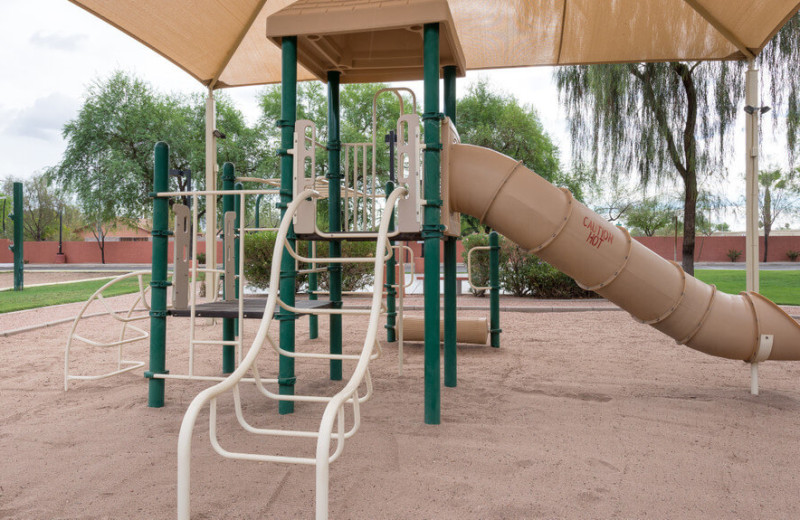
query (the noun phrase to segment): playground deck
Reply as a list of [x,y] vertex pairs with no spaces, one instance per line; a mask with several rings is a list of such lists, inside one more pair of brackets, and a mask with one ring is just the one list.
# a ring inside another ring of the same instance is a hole
[[[459,387],[443,389],[442,425],[422,424],[422,344],[406,344],[404,375],[397,375],[395,347],[384,344],[384,355],[372,365],[376,396],[362,407],[363,426],[331,470],[331,519],[671,518],[796,518],[800,461],[800,367],[795,363],[764,363],[761,368],[761,397],[750,397],[747,365],[691,351],[621,312],[542,313],[530,314],[503,312],[503,347],[459,346]],[[147,383],[136,373],[96,382],[74,382],[65,394],[61,388],[64,340],[69,324],[0,339],[0,458],[0,518],[175,518],[176,435],[187,404],[207,384],[175,381],[168,386],[165,409],[146,408]],[[207,443],[207,413],[202,414],[193,449],[193,507],[197,518],[308,518],[313,515],[314,477],[312,468],[222,460]],[[244,385],[245,412],[258,426],[316,428],[320,406],[302,404],[293,416],[277,416],[277,403],[257,399],[255,388]],[[241,433],[231,418],[232,399],[219,402],[221,442],[228,448],[255,449],[254,439]],[[74,313],[79,304],[0,316],[0,329],[16,328]],[[186,319],[169,319],[168,368],[178,369],[186,365]],[[328,362],[298,361],[298,388],[318,390],[335,388],[325,377]],[[502,298],[501,306],[609,306],[602,301],[540,302],[529,299]],[[345,317],[345,348],[352,353],[364,336],[360,319]],[[199,349],[198,367],[215,375],[219,369],[219,348]],[[298,348],[327,348],[327,335],[309,342],[306,318],[298,323]],[[268,375],[276,371],[275,356],[265,350],[258,363]],[[486,299],[463,296],[459,301],[465,306],[489,304]],[[147,346],[135,347],[130,357],[146,360]],[[283,445],[313,454],[313,443]],[[107,323],[98,317],[88,323],[99,334]],[[466,310],[463,316],[484,317],[488,311]],[[213,337],[220,327],[200,328]],[[408,305],[421,305],[420,297],[410,297]]]
[[[199,304],[196,307],[196,317],[201,318],[238,318],[238,301],[219,301]],[[245,298],[243,304],[243,317],[249,319],[262,319],[264,312],[267,298]],[[330,301],[326,300],[297,300],[296,307],[303,309],[312,309],[329,308],[332,306]],[[169,314],[176,317],[189,317],[191,313],[189,308],[185,309],[170,309]]]

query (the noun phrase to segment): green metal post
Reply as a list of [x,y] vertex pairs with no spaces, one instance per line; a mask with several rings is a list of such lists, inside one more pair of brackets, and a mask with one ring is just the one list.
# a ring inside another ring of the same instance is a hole
[[[287,151],[292,148],[297,109],[297,37],[284,37],[282,41],[282,81],[281,120],[277,123],[281,130],[281,148],[279,152],[281,159],[281,177],[280,200],[281,218],[285,215],[287,208],[293,197],[293,158]],[[280,288],[280,299],[290,306],[295,306],[295,261],[285,248],[281,263]],[[282,349],[293,352],[295,348],[295,314],[282,308],[277,317],[280,323],[279,342]],[[294,358],[280,355],[279,364],[279,394],[284,395],[293,395],[296,380]],[[279,401],[279,414],[288,414],[294,411],[294,401]],[[288,247],[295,248],[295,234],[291,225],[287,239]]]
[[[232,373],[235,368],[235,347],[232,345],[223,345],[222,350],[222,373],[227,374]],[[222,187],[224,191],[233,191],[235,183],[235,169],[233,163],[227,162],[223,164]],[[235,330],[236,326],[235,319],[231,318],[222,318],[222,331],[223,341],[233,341],[235,338]],[[236,206],[236,197],[233,195],[223,195],[223,217],[228,212],[235,212]],[[223,284],[223,298],[228,298],[230,295],[225,294]],[[223,254],[223,271],[226,268],[225,263],[225,257]],[[227,241],[230,237],[224,237]]]
[[[171,233],[169,229],[168,199],[154,196],[153,205],[152,254],[150,321],[150,349],[149,370],[145,372],[145,377],[149,378],[148,407],[164,407],[165,380],[154,378],[154,374],[167,374],[166,366],[166,308],[167,298],[168,238]],[[169,158],[169,146],[163,142],[157,142],[154,151],[154,194],[167,191],[169,174],[168,162]]]
[[255,216],[255,226],[256,228],[260,228],[260,207],[262,199],[264,196],[264,194],[259,194],[256,199]]
[[491,347],[500,348],[500,335],[501,331],[500,326],[499,293],[500,282],[499,281],[499,237],[497,231],[492,231],[489,236],[489,244],[490,248],[489,261],[490,311],[490,337]]
[[[457,328],[457,258],[456,251],[457,237],[447,236],[444,242],[444,383],[445,387],[457,387],[457,350],[456,346]],[[444,100],[445,116],[449,117],[454,125],[456,121],[456,66],[446,66],[444,70]]]
[[[385,286],[387,294],[387,322],[385,326],[387,331],[387,342],[391,343],[396,341],[396,322],[397,318],[396,301],[396,297],[397,290],[393,287],[396,283],[396,278],[395,274],[397,262],[396,262],[394,249],[392,249],[392,254],[386,262],[386,282]],[[390,180],[386,183],[385,193],[387,197],[391,194],[395,187],[394,181]],[[392,211],[389,217],[389,230],[394,231],[394,211],[392,207]],[[390,245],[394,246],[395,242],[390,240]],[[405,279],[401,273],[401,279]],[[400,290],[404,290],[401,286]]]
[[424,184],[425,207],[422,233],[424,244],[424,369],[425,392],[424,403],[426,424],[439,424],[441,403],[440,388],[441,372],[439,322],[440,318],[440,287],[439,283],[440,265],[440,241],[442,235],[440,225],[441,204],[440,181],[440,150],[439,75],[439,23],[425,24],[423,40],[424,70],[424,139],[425,143],[424,158],[425,173]]
[[[340,71],[329,71],[327,74],[328,84],[328,172],[327,177],[329,181],[329,232],[338,232],[342,231],[341,214],[341,188],[340,153],[341,149],[340,134],[340,114],[339,89]],[[342,265],[337,263],[331,263],[329,267],[329,280],[330,298],[333,308],[342,308]],[[342,354],[342,316],[333,314],[330,317],[330,354]],[[342,360],[330,360],[330,380],[342,380]],[[331,258],[337,258],[341,256],[341,243],[333,240],[329,245],[329,253]]]
[[[318,274],[314,272],[309,273],[308,288],[308,299],[313,301],[318,299],[316,292],[318,288]],[[309,315],[309,339],[318,339],[318,315]],[[309,240],[309,253],[315,246],[315,242]],[[316,265],[311,265],[312,268],[316,269]]]
[[14,291],[22,291],[24,284],[24,235],[23,220],[24,216],[23,203],[23,184],[20,182],[13,182],[13,213],[9,215],[13,222],[13,243],[9,247],[13,254],[13,273]]

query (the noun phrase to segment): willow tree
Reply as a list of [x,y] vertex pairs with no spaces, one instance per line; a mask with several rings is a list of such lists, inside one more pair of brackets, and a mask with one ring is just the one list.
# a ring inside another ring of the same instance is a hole
[[[683,186],[684,211],[683,226],[683,269],[693,275],[698,184],[705,176],[724,173],[723,163],[731,157],[732,134],[735,120],[742,107],[746,62],[742,61],[705,62],[638,63],[563,67],[556,69],[555,78],[561,101],[567,108],[575,160],[593,162],[598,170],[617,176],[637,175],[642,185],[680,181]],[[786,108],[772,113],[777,117],[788,113],[785,123],[778,125],[786,130],[789,160],[793,162],[800,133],[800,79],[796,74],[800,58],[800,21],[795,15],[757,57],[756,66],[761,70],[762,84],[766,85],[763,104]]]

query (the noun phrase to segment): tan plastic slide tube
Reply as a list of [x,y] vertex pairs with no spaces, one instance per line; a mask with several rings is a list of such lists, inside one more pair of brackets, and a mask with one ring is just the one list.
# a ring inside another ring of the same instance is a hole
[[[650,325],[673,338],[679,343],[714,356],[747,361],[764,360],[800,360],[800,325],[772,302],[756,293],[726,294],[684,272],[678,264],[664,259],[631,238],[626,229],[613,225],[574,199],[568,190],[555,187],[517,161],[492,150],[471,145],[453,144],[449,149],[450,202],[453,209],[475,217],[576,280],[582,287],[596,292],[627,311],[637,320]],[[774,335],[768,358],[758,352],[761,335]]]

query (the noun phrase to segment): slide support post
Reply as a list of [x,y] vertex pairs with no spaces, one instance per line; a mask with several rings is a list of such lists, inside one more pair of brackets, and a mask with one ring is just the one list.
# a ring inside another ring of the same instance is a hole
[[[281,119],[276,123],[281,129],[281,148],[278,152],[281,158],[281,181],[279,206],[282,219],[293,197],[293,159],[289,152],[292,147],[297,110],[297,37],[284,37],[282,41],[282,90]],[[295,306],[295,260],[285,249],[282,257],[279,289],[281,300],[291,306]],[[281,348],[293,352],[295,348],[295,321],[296,317],[294,313],[281,308],[276,319],[280,322],[279,343]],[[296,378],[294,358],[280,355],[279,362],[279,394],[284,395],[293,395]],[[294,401],[279,401],[279,414],[288,414],[294,411]],[[291,225],[287,237],[287,247],[295,248],[295,234]]]
[[156,193],[168,191],[168,176],[169,146],[163,142],[157,142],[154,149],[154,178],[153,211],[151,285],[150,326],[150,347],[149,370],[145,372],[145,377],[149,378],[148,389],[148,406],[156,408],[164,407],[165,380],[154,378],[154,374],[166,374],[166,330],[167,298],[168,238],[171,233],[169,229],[168,199],[156,197]]
[[[444,359],[444,387],[457,387],[457,350],[456,346],[457,328],[457,258],[456,251],[457,237],[447,236],[444,242]],[[449,117],[455,126],[456,122],[456,66],[445,66],[444,71],[444,102],[445,116]]]
[[489,236],[489,244],[490,248],[489,261],[490,311],[490,345],[495,348],[500,348],[500,334],[502,330],[500,326],[499,291],[500,287],[499,276],[499,253],[500,249],[499,242],[499,236],[496,231],[492,231]]
[[[329,71],[327,75],[328,83],[328,172],[327,177],[329,181],[329,231],[333,233],[342,231],[341,212],[341,186],[340,153],[341,149],[340,134],[340,106],[339,97],[340,93],[339,84],[341,72],[337,71]],[[330,299],[333,308],[338,309],[342,307],[342,265],[338,263],[332,263],[328,266]],[[342,315],[332,314],[330,320],[329,350],[331,354],[342,354]],[[342,380],[342,360],[330,360],[330,380]],[[331,258],[341,257],[341,242],[332,240],[329,244],[329,253]]]
[[23,221],[24,217],[23,202],[23,183],[14,181],[12,190],[13,192],[13,212],[9,217],[13,222],[13,243],[9,247],[13,254],[13,277],[14,291],[22,291],[24,284],[24,234]]
[[441,404],[440,386],[441,374],[439,320],[440,322],[440,287],[439,283],[440,267],[441,214],[440,167],[440,121],[443,116],[439,111],[439,23],[431,23],[424,26],[423,46],[424,72],[424,164],[425,168],[424,189],[425,206],[422,233],[424,244],[424,383],[425,389],[424,402],[425,424],[440,424]]

